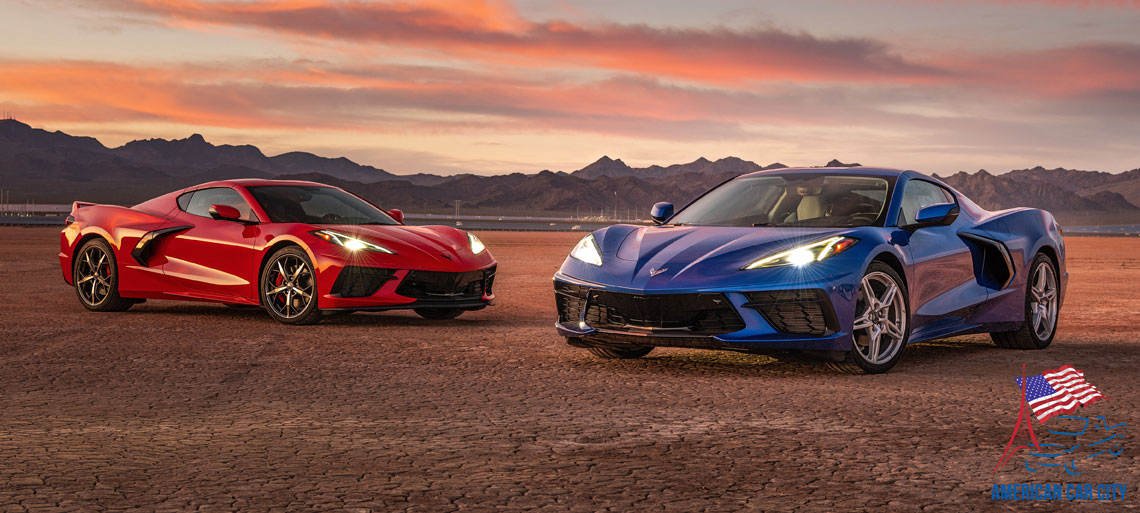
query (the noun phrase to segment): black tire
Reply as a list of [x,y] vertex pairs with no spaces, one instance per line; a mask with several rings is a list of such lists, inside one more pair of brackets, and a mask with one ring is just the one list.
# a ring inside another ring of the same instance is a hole
[[635,359],[643,357],[650,353],[654,347],[642,347],[620,348],[605,346],[599,346],[593,345],[586,348],[593,354],[598,357],[606,359]]
[[[285,324],[298,325],[308,325],[318,323],[322,315],[318,307],[318,290],[312,264],[306,252],[295,246],[287,246],[272,254],[262,271],[259,281],[259,292],[262,304],[271,318]],[[308,300],[302,305],[299,301],[307,291],[309,295]],[[289,289],[282,292],[275,291],[281,288]],[[298,271],[300,265],[305,266]],[[284,276],[280,270],[286,271]]]
[[[890,279],[897,288],[899,294],[893,297],[891,304],[901,299],[902,312],[895,311],[901,316],[903,326],[898,328],[902,336],[898,342],[891,342],[891,347],[897,346],[894,354],[884,361],[880,362],[871,362],[862,352],[864,339],[857,337],[855,333],[856,329],[852,329],[853,346],[842,361],[827,362],[828,367],[838,372],[850,374],[878,374],[887,372],[901,360],[909,340],[910,324],[909,295],[905,282],[892,267],[882,262],[875,261],[870,264],[861,281],[860,285],[870,277],[874,277],[876,281],[886,278]],[[859,303],[857,299],[856,316],[859,316]],[[865,309],[867,303],[862,302]]]
[[[1035,350],[1044,349],[1050,345],[1056,333],[1057,319],[1060,309],[1059,284],[1056,266],[1048,256],[1038,253],[1029,268],[1030,270],[1026,285],[1025,298],[1025,320],[1018,329],[1011,331],[990,333],[991,339],[997,346],[1008,349]],[[1043,336],[1033,325],[1033,313],[1032,308],[1034,303],[1033,290],[1033,284],[1038,272],[1046,269],[1052,273],[1054,299],[1056,303],[1053,310],[1051,325],[1047,334]]]
[[456,318],[465,312],[465,310],[460,308],[415,308],[414,312],[425,319],[436,320],[446,320]]
[[118,275],[117,262],[111,245],[101,238],[95,238],[82,245],[73,258],[72,281],[77,296],[83,306],[91,311],[106,312],[126,311],[139,300],[123,298],[118,293]]

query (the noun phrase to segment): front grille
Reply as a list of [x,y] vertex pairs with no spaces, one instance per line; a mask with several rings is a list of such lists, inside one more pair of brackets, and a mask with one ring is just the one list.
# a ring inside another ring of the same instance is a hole
[[632,294],[595,290],[560,282],[555,282],[556,302],[560,322],[577,322],[584,307],[585,311],[584,321],[592,327],[610,330],[627,331],[642,329],[671,331],[681,334],[715,335],[734,332],[745,328],[745,324],[725,296],[718,293],[684,294]]
[[479,298],[485,294],[491,295],[496,267],[483,270],[454,273],[449,272],[423,271],[414,270],[409,272],[397,288],[395,293],[407,297],[427,299],[436,298]]
[[347,266],[342,269],[333,284],[331,294],[335,296],[348,298],[365,297],[375,294],[384,283],[395,278],[393,269],[352,266]]
[[830,302],[823,291],[818,289],[805,289],[803,290],[789,290],[750,292],[744,293],[749,300],[744,306],[753,308],[760,312],[775,329],[782,333],[808,335],[827,335],[837,331],[837,322]]

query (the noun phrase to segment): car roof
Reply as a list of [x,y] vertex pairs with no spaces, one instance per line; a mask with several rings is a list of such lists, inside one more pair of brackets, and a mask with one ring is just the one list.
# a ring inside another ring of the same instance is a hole
[[746,174],[741,176],[762,176],[770,174],[790,173],[799,174],[825,173],[830,172],[838,172],[835,174],[849,174],[855,176],[889,176],[918,175],[920,174],[912,170],[904,170],[888,168],[870,167],[796,167],[771,169],[758,171]]
[[329,185],[311,181],[293,180],[282,180],[260,179],[247,178],[243,179],[232,179],[215,181],[204,183],[191,188],[196,189],[211,187],[228,187],[238,185],[245,187],[266,186],[310,186],[333,187]]

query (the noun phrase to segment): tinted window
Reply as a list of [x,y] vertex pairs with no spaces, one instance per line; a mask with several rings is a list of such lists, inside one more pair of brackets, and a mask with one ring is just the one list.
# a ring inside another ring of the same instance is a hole
[[178,197],[177,202],[179,209],[185,211],[188,207],[194,192],[192,191],[183,194]]
[[[201,189],[193,192],[184,210],[188,213],[204,217],[210,217],[209,208],[213,205],[225,205],[233,207],[238,210],[243,220],[258,221],[249,205],[236,190],[226,187]],[[181,208],[184,195],[179,198],[179,204]]]
[[891,182],[885,177],[806,173],[788,173],[745,177],[733,180],[714,189],[685,208],[669,222],[676,224],[723,226],[770,226],[845,227],[882,225],[883,213]]
[[938,204],[955,202],[953,196],[943,188],[933,183],[921,180],[911,180],[906,184],[899,213],[898,226],[913,224],[918,211],[927,206]]
[[258,186],[247,188],[273,222],[286,223],[331,224],[370,224],[393,225],[398,223],[378,208],[355,196],[337,188],[317,186]]

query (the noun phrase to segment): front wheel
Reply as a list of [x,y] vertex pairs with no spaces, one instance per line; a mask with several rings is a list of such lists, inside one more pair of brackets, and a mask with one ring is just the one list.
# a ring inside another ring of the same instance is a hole
[[1035,257],[1031,267],[1032,271],[1027,282],[1025,306],[1025,322],[1015,331],[990,333],[991,338],[998,347],[1013,349],[1043,349],[1050,345],[1055,335],[1060,302],[1057,272],[1050,258],[1040,253]]
[[110,245],[104,239],[93,239],[81,246],[73,263],[73,283],[77,296],[84,307],[93,311],[106,312],[123,311],[129,309],[136,301],[120,297],[118,291],[119,279],[116,260]]
[[856,302],[856,313],[852,326],[853,347],[843,361],[829,363],[831,367],[841,372],[875,374],[887,372],[900,360],[909,337],[909,310],[907,289],[902,279],[892,267],[880,262],[872,262],[861,281]]
[[274,319],[282,323],[295,325],[314,324],[320,320],[321,314],[317,307],[317,292],[316,281],[308,255],[300,248],[291,246],[282,249],[273,254],[263,270],[260,281],[261,300],[268,314]]

